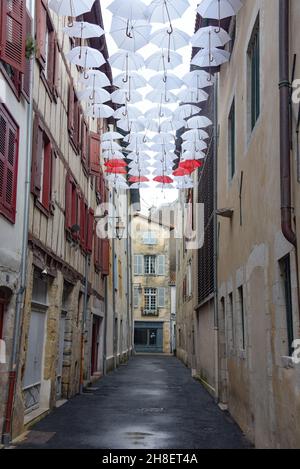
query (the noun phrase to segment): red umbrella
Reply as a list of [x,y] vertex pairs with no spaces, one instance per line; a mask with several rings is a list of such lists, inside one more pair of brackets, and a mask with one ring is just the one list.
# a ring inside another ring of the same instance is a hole
[[171,184],[173,181],[173,179],[168,176],[158,176],[153,179],[156,182],[164,184]]
[[150,180],[147,177],[143,176],[140,177],[136,176],[131,176],[128,181],[131,183],[140,183],[147,182]]
[[188,170],[184,168],[180,167],[178,168],[173,172],[173,176],[181,177],[182,176],[186,176],[191,174],[191,171]]
[[125,168],[117,167],[108,167],[105,172],[107,173],[116,174],[127,174],[127,170]]
[[187,161],[180,162],[179,167],[187,170],[192,172],[198,168],[202,167],[204,163],[197,160],[185,160]]
[[105,164],[106,167],[126,167],[127,165],[127,164],[124,160],[120,159],[112,159],[108,161]]

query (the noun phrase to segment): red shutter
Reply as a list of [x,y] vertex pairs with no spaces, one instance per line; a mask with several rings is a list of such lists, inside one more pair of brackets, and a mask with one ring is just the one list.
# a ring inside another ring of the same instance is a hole
[[101,270],[103,275],[105,276],[109,275],[109,240],[107,239],[102,239],[100,240],[101,244]]
[[[22,92],[25,97],[29,102],[30,99],[30,88],[31,68],[31,61],[30,59],[26,59],[24,75],[22,77]],[[26,9],[26,38],[30,37],[31,35],[31,27],[32,19],[28,11]]]
[[17,186],[18,164],[19,129],[6,110],[3,105],[0,104],[0,212],[13,223],[15,223]]
[[1,16],[2,20],[1,29],[1,36],[0,59],[10,65],[18,71],[24,74],[25,68],[26,28],[26,21],[25,17],[26,7],[26,0],[12,0],[8,1],[6,0],[1,2]]
[[72,226],[72,195],[73,183],[70,174],[67,174],[66,178],[65,203],[65,226],[67,230],[70,230]]
[[72,85],[70,85],[69,88],[68,110],[68,130],[71,136],[73,136],[74,130],[74,102],[75,96],[74,89]]
[[46,60],[46,43],[47,19],[47,12],[46,7],[43,0],[36,0],[36,31],[37,51],[36,56],[42,68],[45,68]]
[[95,229],[94,227],[95,232],[94,245],[94,263],[96,268],[99,268],[100,266],[100,256],[101,258],[100,249],[100,240],[97,235],[96,226],[96,222],[95,224]]
[[33,145],[32,160],[31,183],[31,191],[36,197],[40,197],[41,185],[42,158],[43,154],[43,131],[40,126],[39,119],[37,115],[35,115],[33,133]]
[[91,253],[92,253],[93,246],[94,228],[95,222],[94,215],[94,211],[91,209],[89,209],[88,214],[87,233],[87,242],[86,247],[88,252]]
[[86,226],[86,219],[87,207],[83,194],[80,194],[79,198],[80,210],[80,240],[81,246],[85,251],[86,247],[86,235],[87,231]]
[[82,116],[81,127],[81,155],[83,164],[86,169],[89,170],[89,156],[88,137],[88,128],[86,122],[85,122],[83,117]]
[[54,92],[55,96],[58,96],[59,92],[59,57],[60,55],[58,45],[57,37],[55,34],[54,48],[53,67],[53,94]]
[[52,153],[53,155],[51,144],[49,141],[44,147],[44,160],[43,181],[43,185],[42,204],[46,210],[50,210],[50,205],[52,194]]
[[90,150],[90,170],[92,174],[99,175],[100,173],[100,135],[96,133],[92,132],[94,133],[90,133],[90,146],[89,144]]

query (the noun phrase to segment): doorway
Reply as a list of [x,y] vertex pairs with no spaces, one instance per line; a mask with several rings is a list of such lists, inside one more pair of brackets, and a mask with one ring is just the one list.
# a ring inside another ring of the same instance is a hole
[[163,353],[163,323],[136,322],[135,321],[134,339],[134,343],[136,352],[157,353]]
[[92,336],[91,357],[91,375],[92,375],[99,371],[99,367],[98,360],[99,354],[100,334],[99,335],[100,330],[101,318],[94,315],[93,315]]

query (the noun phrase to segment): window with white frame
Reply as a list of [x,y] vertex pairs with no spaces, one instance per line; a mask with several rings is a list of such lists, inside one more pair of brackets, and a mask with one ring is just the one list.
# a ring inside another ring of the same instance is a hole
[[155,275],[156,273],[156,256],[152,255],[147,255],[149,256],[145,256],[144,261],[144,274],[147,275]]
[[144,232],[142,236],[143,242],[143,244],[148,245],[156,245],[157,243],[157,239],[155,233],[150,231],[146,231],[148,232]]
[[157,289],[155,288],[145,288],[144,294],[145,308],[146,311],[153,312],[157,310]]

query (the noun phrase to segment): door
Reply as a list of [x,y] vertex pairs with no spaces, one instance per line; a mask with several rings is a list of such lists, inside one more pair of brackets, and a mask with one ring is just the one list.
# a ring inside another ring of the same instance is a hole
[[66,313],[62,312],[64,313],[61,313],[60,321],[59,340],[58,361],[57,369],[56,384],[56,398],[59,399],[62,397],[62,378],[63,366],[64,344],[65,335],[66,317]]
[[135,322],[135,331],[134,338],[135,348],[136,352],[157,353],[163,353],[163,323],[155,323],[139,322]]
[[26,362],[23,387],[25,411],[29,412],[39,407],[40,403],[40,393],[42,374],[42,360],[44,348],[45,313],[34,310],[31,313],[30,325],[29,330]]
[[99,344],[99,336],[100,322],[100,318],[96,316],[93,316],[92,338],[91,359],[91,373],[92,375],[98,371],[98,364]]

